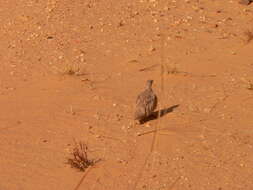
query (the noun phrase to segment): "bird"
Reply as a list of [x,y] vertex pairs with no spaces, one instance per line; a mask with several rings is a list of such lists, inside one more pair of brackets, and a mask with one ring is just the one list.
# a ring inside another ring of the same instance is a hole
[[158,100],[156,94],[154,93],[152,88],[153,80],[147,80],[145,90],[140,93],[137,97],[136,102],[136,106],[134,115],[134,119],[138,121],[140,125],[142,123],[151,116],[154,110],[156,109]]

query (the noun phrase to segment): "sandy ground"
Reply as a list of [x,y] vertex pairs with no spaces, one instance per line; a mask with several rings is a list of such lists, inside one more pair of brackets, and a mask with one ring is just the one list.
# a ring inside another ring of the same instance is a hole
[[[241,5],[235,0],[175,0],[171,1],[159,0],[43,0],[0,1],[0,53],[1,66],[0,72],[0,190],[73,190],[84,174],[65,164],[73,147],[73,139],[87,141],[91,158],[102,158],[101,162],[89,172],[79,189],[92,190],[133,190],[137,189],[168,190],[247,190],[253,189],[253,46],[253,5]],[[154,89],[159,98],[159,109],[175,108],[162,117],[148,122],[140,126],[133,125],[134,104],[137,94],[142,90],[147,79],[154,79]],[[154,139],[154,132],[140,136],[136,135],[156,129],[160,129]],[[161,74],[161,62],[165,71]]]

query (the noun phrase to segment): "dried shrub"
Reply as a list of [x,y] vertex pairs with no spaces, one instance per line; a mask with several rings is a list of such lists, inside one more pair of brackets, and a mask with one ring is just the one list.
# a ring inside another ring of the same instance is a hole
[[72,168],[75,168],[81,171],[85,171],[88,167],[92,166],[98,162],[99,160],[94,159],[90,159],[88,156],[88,147],[84,142],[80,141],[79,143],[75,142],[75,145],[71,154],[72,154],[72,158],[68,158],[67,164],[71,165]]

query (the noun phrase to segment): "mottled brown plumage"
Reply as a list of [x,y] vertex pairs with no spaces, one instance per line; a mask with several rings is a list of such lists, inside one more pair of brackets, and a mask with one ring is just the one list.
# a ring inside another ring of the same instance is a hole
[[136,110],[134,115],[134,119],[139,121],[140,122],[141,122],[149,117],[157,107],[157,97],[154,92],[153,93],[152,86],[153,80],[148,80],[146,83],[146,87],[144,91],[139,94],[136,101]]

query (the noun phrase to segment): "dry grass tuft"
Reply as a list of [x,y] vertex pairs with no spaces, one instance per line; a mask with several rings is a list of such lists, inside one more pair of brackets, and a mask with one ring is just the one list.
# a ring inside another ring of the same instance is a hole
[[75,146],[74,146],[72,154],[72,158],[68,158],[67,164],[72,165],[70,166],[84,172],[87,168],[96,164],[99,160],[94,159],[90,159],[88,156],[88,147],[84,142],[80,141],[79,143],[75,142]]

